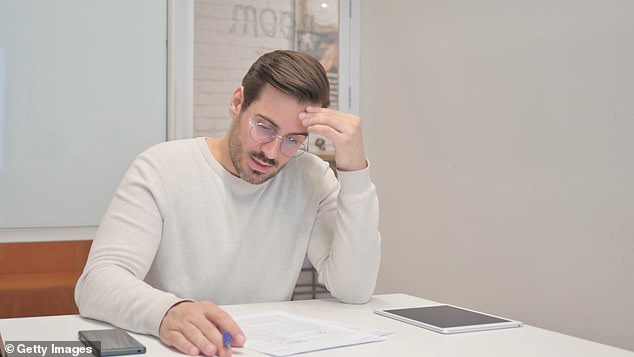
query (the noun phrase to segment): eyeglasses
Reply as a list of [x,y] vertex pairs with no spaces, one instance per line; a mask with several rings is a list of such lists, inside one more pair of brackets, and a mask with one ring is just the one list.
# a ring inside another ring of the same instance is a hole
[[289,157],[293,156],[297,157],[309,150],[303,142],[305,139],[305,135],[283,136],[277,134],[276,130],[265,123],[249,118],[250,132],[251,137],[256,143],[265,144],[269,143],[279,138],[281,143],[280,149],[283,154]]

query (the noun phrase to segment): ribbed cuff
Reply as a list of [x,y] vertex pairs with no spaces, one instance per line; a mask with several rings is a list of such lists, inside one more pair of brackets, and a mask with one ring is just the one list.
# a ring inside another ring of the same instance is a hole
[[179,298],[173,294],[167,293],[159,300],[154,303],[152,307],[150,312],[150,316],[147,321],[147,329],[153,336],[159,337],[159,330],[164,317],[170,308],[177,304],[181,302],[187,301],[191,301],[191,300]]
[[367,165],[368,166],[364,169],[356,171],[343,171],[337,170],[337,176],[339,181],[341,185],[341,194],[356,194],[365,192],[372,187],[372,183],[370,173],[370,162],[366,158]]

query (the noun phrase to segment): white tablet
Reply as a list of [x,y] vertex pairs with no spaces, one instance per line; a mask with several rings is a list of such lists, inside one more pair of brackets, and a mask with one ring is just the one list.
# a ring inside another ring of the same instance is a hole
[[522,326],[522,322],[506,319],[499,317],[450,305],[439,305],[435,306],[429,306],[406,308],[373,310],[375,313],[441,333],[448,334],[475,331],[517,327]]

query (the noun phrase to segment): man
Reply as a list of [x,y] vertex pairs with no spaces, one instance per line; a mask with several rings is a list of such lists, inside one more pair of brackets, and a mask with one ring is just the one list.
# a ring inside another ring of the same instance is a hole
[[[255,62],[231,97],[229,107],[232,123],[224,137],[200,138],[157,144],[137,157],[123,179],[101,223],[83,274],[77,283],[75,297],[82,315],[106,321],[126,329],[158,336],[166,344],[188,354],[230,356],[233,350],[223,347],[223,333],[230,333],[234,347],[244,346],[246,338],[234,320],[216,305],[289,300],[306,255],[333,296],[346,303],[366,303],[374,291],[380,258],[380,236],[378,230],[378,199],[370,177],[363,147],[360,117],[328,109],[329,87],[325,71],[315,59],[303,53],[291,51],[275,51],[264,55]],[[324,161],[311,154],[304,154],[308,132],[326,136],[334,145],[338,180]]]

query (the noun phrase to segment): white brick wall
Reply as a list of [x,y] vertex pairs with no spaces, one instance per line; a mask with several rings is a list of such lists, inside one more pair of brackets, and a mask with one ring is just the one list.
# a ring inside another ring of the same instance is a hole
[[194,112],[194,136],[221,136],[228,128],[231,120],[227,110],[231,94],[240,84],[242,78],[250,66],[261,54],[277,49],[292,49],[294,43],[293,34],[294,0],[196,0],[195,5]]

